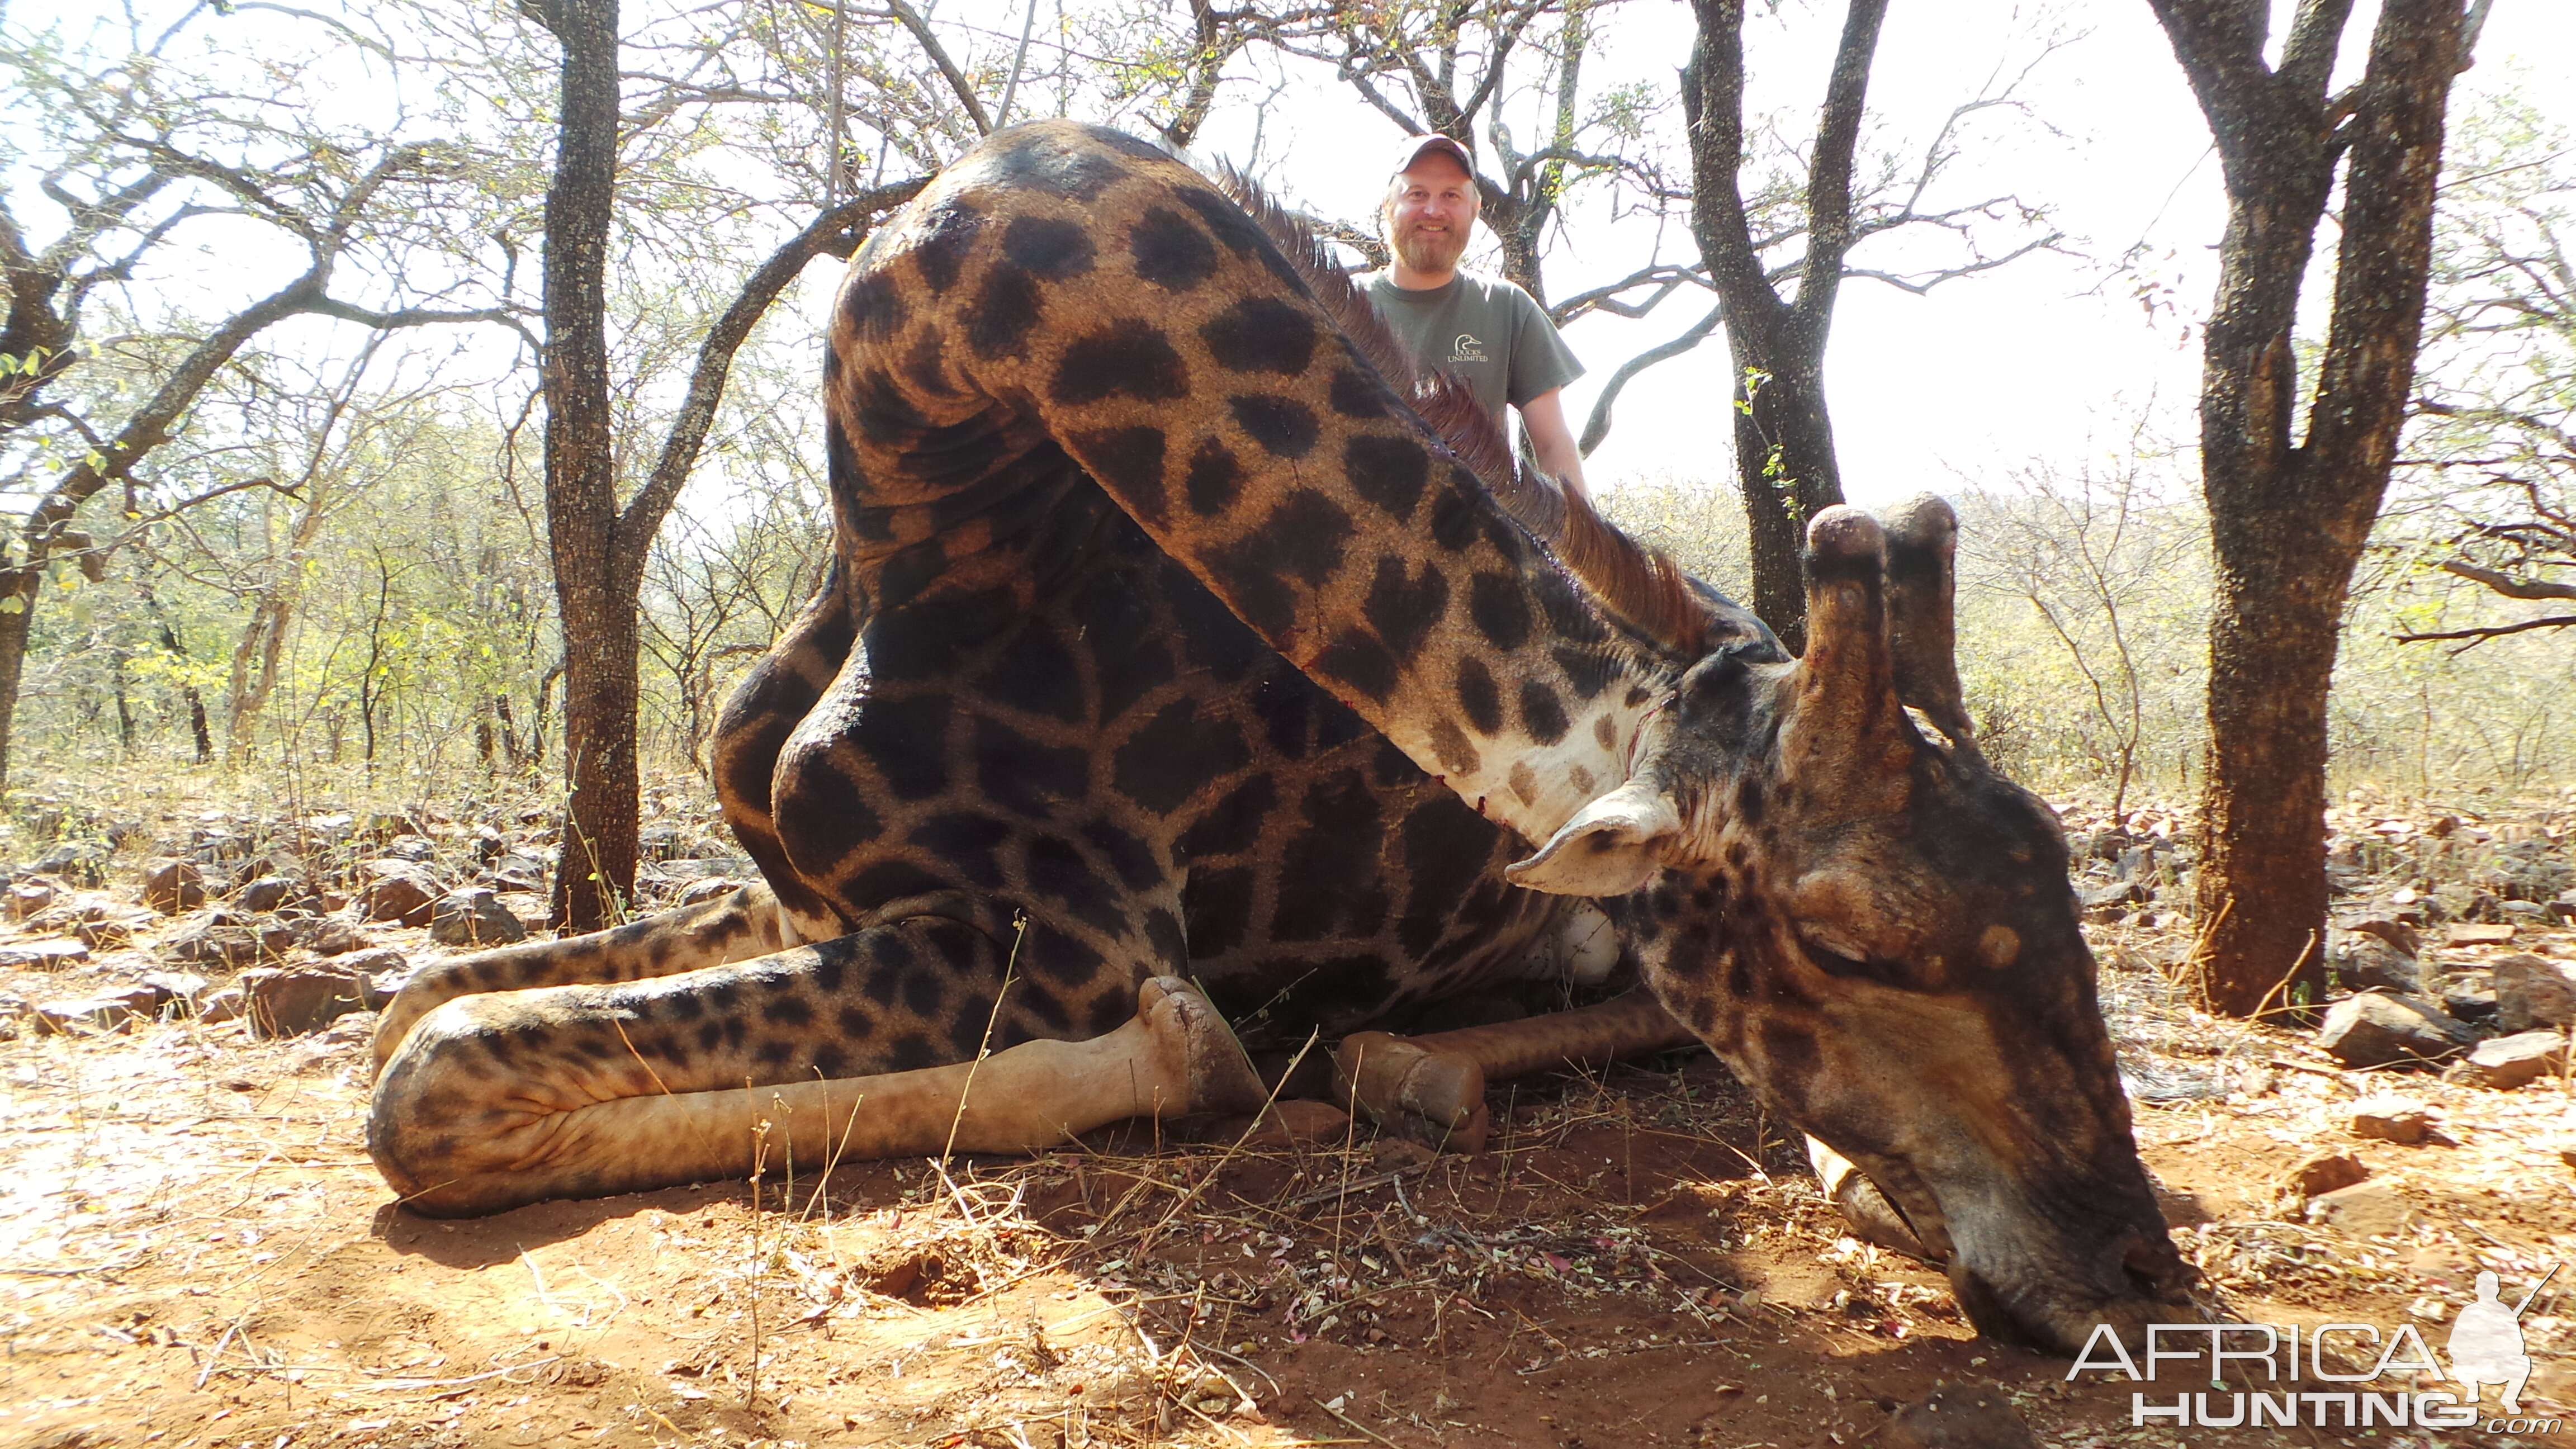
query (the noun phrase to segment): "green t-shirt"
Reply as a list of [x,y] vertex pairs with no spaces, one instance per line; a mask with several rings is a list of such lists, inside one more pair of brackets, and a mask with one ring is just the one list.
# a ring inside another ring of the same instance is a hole
[[1458,272],[1442,287],[1416,291],[1397,287],[1385,271],[1357,277],[1356,282],[1424,370],[1446,370],[1470,384],[1479,401],[1499,419],[1506,404],[1517,406],[1579,378],[1584,370],[1535,300],[1511,282]]

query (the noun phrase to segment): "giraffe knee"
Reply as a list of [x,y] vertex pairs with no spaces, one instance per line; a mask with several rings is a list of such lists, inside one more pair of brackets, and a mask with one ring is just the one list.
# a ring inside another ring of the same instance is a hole
[[[518,1059],[546,1052],[559,1031],[505,998],[477,995],[448,1000],[419,1017],[386,1063],[377,1080],[367,1122],[367,1147],[381,1174],[409,1206],[454,1200],[457,1185],[516,1172],[544,1156],[547,1142],[559,1130],[568,1112],[590,1100],[541,1074],[517,1069]],[[459,1206],[463,1212],[492,1210]]]

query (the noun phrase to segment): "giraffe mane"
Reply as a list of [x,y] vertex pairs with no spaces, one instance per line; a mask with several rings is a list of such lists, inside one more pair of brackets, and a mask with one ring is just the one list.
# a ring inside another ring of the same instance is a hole
[[1231,166],[1219,166],[1215,182],[1255,221],[1365,362],[1372,366],[1473,473],[1508,514],[1551,552],[1610,612],[1667,649],[1695,658],[1707,650],[1709,617],[1688,574],[1667,555],[1637,543],[1602,516],[1587,499],[1569,493],[1555,480],[1518,464],[1501,420],[1484,409],[1466,383],[1445,370],[1418,368],[1383,318],[1352,281],[1320,236]]

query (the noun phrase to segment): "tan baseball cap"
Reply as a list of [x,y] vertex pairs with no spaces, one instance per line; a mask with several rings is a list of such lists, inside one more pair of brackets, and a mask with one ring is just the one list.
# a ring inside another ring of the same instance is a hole
[[1447,155],[1471,178],[1475,175],[1475,168],[1469,152],[1459,141],[1447,135],[1433,133],[1406,137],[1393,152],[1388,177],[1392,177],[1408,170],[1426,153],[1437,152]]

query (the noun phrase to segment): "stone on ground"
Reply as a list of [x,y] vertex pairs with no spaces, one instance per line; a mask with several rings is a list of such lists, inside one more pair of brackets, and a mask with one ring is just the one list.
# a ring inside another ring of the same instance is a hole
[[351,1012],[366,1008],[368,982],[336,962],[310,963],[288,968],[266,968],[244,972],[238,982],[244,994],[242,1013],[248,1018],[253,1036],[268,1038],[294,1036],[312,1032]]
[[282,959],[296,944],[293,930],[274,919],[244,920],[216,911],[163,939],[164,954],[177,961],[235,968],[250,966],[262,961]]
[[361,862],[358,869],[365,882],[356,899],[363,918],[372,921],[393,921],[405,926],[422,926],[430,923],[434,906],[443,892],[436,879],[411,862],[388,857]]
[[2351,1109],[2350,1128],[2356,1136],[2407,1145],[2424,1143],[2433,1129],[2434,1120],[2430,1109],[2422,1102],[2394,1094],[2376,1094],[2355,1103]]
[[64,937],[14,942],[0,948],[0,968],[22,970],[59,971],[88,960],[91,948],[78,938]]
[[2556,1076],[2566,1071],[2566,1036],[2556,1029],[2541,1029],[2496,1038],[2480,1043],[2456,1071],[2459,1079],[2498,1090],[2512,1090],[2545,1076]]
[[105,990],[86,997],[37,1003],[31,1014],[37,1034],[65,1034],[78,1030],[113,1032],[129,1030],[136,1021],[153,1019],[172,994],[160,986],[144,983]]
[[288,875],[273,874],[262,876],[250,881],[235,892],[231,905],[240,910],[255,913],[274,912],[286,906],[307,900],[311,893],[302,880]]
[[449,946],[489,946],[507,944],[525,939],[527,932],[520,919],[500,903],[492,889],[477,886],[451,891],[434,902],[429,919],[432,939]]
[[2500,1028],[2511,1034],[2547,1026],[2564,1026],[2576,1017],[2576,963],[2557,961],[2525,952],[2497,959],[2491,967]]
[[2310,1222],[2330,1227],[2354,1238],[2403,1235],[2408,1225],[2410,1212],[2407,1202],[2394,1183],[2384,1180],[2369,1180],[2323,1194],[2308,1202],[2305,1214]]
[[195,909],[205,902],[205,892],[202,874],[194,863],[184,859],[165,857],[146,862],[141,895],[144,903],[162,914],[173,915]]
[[2422,990],[2422,973],[2416,958],[2377,934],[2354,931],[2338,933],[2328,963],[2354,988],[2375,988],[2414,995]]
[[54,883],[39,878],[18,883],[10,888],[7,899],[7,913],[12,919],[25,920],[41,913],[53,905],[59,893]]
[[2369,1176],[2369,1168],[2357,1157],[2347,1152],[2328,1152],[2313,1155],[2293,1166],[2287,1175],[2287,1186],[2302,1203],[2336,1190],[2361,1182]]
[[2334,1004],[2318,1034],[2318,1045],[2347,1067],[2364,1068],[2411,1062],[2432,1062],[2458,1053],[2472,1038],[2468,1029],[2433,1005],[2415,997],[2368,993]]

